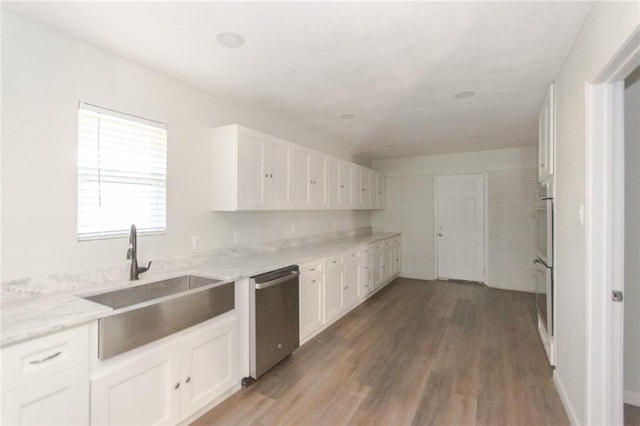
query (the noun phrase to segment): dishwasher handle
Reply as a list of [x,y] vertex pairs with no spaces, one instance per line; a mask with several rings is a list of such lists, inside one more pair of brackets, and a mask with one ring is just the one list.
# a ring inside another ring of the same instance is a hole
[[269,287],[274,286],[298,277],[301,273],[298,271],[292,271],[291,273],[285,276],[277,278],[276,279],[260,283],[255,283],[255,288],[258,290],[264,289]]

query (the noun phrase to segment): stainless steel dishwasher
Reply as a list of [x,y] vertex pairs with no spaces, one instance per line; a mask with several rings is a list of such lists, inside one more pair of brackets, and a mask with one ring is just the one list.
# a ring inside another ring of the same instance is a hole
[[244,387],[248,386],[270,369],[292,353],[299,345],[299,269],[297,265],[287,267],[252,277],[250,281],[250,377],[243,379],[242,383]]

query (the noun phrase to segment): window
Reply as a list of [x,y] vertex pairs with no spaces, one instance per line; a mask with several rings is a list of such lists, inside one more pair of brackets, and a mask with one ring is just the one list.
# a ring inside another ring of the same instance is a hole
[[139,233],[163,233],[166,227],[166,166],[167,132],[164,124],[82,103],[79,108],[78,153],[78,215],[77,226],[78,240],[100,239],[128,235],[131,224],[135,223]]

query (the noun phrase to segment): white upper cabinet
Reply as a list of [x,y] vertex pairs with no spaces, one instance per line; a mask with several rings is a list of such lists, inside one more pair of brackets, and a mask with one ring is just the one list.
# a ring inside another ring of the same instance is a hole
[[341,163],[339,159],[330,156],[327,160],[327,186],[326,188],[328,209],[340,209],[340,165]]
[[371,195],[371,185],[372,171],[368,169],[364,168],[360,168],[359,173],[359,201],[358,208],[363,209],[368,209],[372,208]]
[[218,211],[261,210],[384,209],[384,176],[374,171],[357,165],[233,123],[213,130],[211,178],[211,209]]
[[357,206],[354,205],[353,186],[354,179],[356,172],[356,166],[346,161],[331,157],[327,157],[327,201],[329,209],[353,209]]
[[356,166],[345,161],[340,161],[339,170],[339,208],[344,209],[355,209],[354,196],[354,184],[356,172]]
[[326,180],[326,157],[320,153],[296,146],[293,150],[292,171],[291,175],[293,207],[295,209],[327,209]]
[[[385,209],[385,195],[386,197],[385,188],[385,177],[382,173],[374,172],[372,179],[372,189],[373,209]],[[373,187],[373,182],[375,179],[375,187]]]
[[547,91],[544,101],[539,111],[538,117],[539,121],[538,161],[538,168],[539,182],[543,182],[550,178],[554,173],[554,156],[555,134],[555,106],[554,85],[552,84]]
[[231,211],[239,210],[287,209],[291,207],[290,186],[290,144],[271,136],[236,125],[231,125],[214,129],[212,149],[212,183],[211,206],[213,210]]

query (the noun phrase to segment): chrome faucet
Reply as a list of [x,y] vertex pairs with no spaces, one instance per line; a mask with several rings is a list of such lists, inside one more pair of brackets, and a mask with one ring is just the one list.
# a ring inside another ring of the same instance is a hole
[[132,223],[129,236],[129,247],[127,251],[127,259],[131,259],[130,274],[130,280],[139,280],[139,274],[147,271],[150,269],[151,261],[149,262],[147,267],[139,267],[137,260],[137,232],[135,224]]

